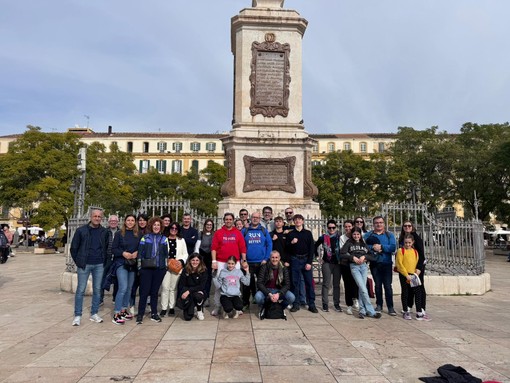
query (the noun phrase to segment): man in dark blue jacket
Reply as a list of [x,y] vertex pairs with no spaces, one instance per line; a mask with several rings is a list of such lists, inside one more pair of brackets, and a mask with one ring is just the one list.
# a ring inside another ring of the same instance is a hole
[[81,322],[83,299],[87,285],[89,275],[92,274],[92,281],[93,293],[90,320],[97,323],[103,322],[103,320],[98,314],[101,290],[101,282],[104,270],[104,262],[106,250],[106,229],[101,226],[101,222],[103,217],[103,210],[95,208],[91,210],[90,220],[88,224],[82,226],[77,229],[72,239],[70,251],[77,268],[78,283],[75,296],[75,304],[73,326],[79,326]]

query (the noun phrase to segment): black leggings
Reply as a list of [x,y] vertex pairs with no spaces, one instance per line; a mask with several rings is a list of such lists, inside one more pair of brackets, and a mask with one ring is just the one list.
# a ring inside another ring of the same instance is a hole
[[413,293],[416,301],[416,312],[419,313],[424,309],[423,304],[425,293],[425,291],[422,285],[415,287],[411,287],[409,283],[407,283],[407,279],[403,275],[399,273],[399,278],[402,292],[401,293],[401,300],[404,311],[407,311],[408,300],[410,293]]
[[194,308],[196,307],[198,311],[202,311],[202,307],[204,300],[204,293],[201,291],[197,291],[199,292],[190,293],[186,300],[182,300],[182,304],[183,316],[185,321],[190,321],[194,316]]
[[236,296],[230,297],[225,295],[221,295],[220,300],[220,302],[225,312],[228,313],[232,312],[234,308],[235,309],[239,311],[243,309],[243,303],[242,299],[238,296]]
[[[407,306],[411,308],[413,307],[414,301],[414,293],[412,289],[409,294],[408,299]],[[420,271],[419,278],[422,284],[422,287],[425,292],[424,282],[425,270],[425,264]],[[423,296],[422,302],[422,306],[423,310],[426,310],[426,293],[424,293]]]

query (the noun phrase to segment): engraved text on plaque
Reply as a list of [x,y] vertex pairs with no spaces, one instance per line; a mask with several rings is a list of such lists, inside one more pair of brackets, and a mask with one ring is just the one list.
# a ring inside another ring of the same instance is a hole
[[244,192],[259,190],[279,190],[291,193],[296,193],[294,177],[294,169],[296,157],[276,158],[259,158],[248,156],[243,157],[245,168],[245,180],[243,188]]
[[261,113],[264,117],[274,117],[278,115],[287,117],[289,110],[288,106],[290,77],[290,65],[289,61],[290,45],[271,41],[266,41],[261,43],[255,42],[252,43],[252,56],[250,81],[251,83],[251,98],[250,113],[254,116]]

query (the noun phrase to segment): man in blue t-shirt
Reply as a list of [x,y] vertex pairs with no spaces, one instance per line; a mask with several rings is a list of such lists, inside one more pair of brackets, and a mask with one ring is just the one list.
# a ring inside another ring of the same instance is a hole
[[261,225],[261,216],[260,212],[254,212],[251,216],[251,220],[250,224],[247,228],[243,228],[242,232],[246,245],[246,258],[249,266],[249,270],[251,277],[249,286],[243,286],[243,308],[248,310],[250,303],[250,293],[254,298],[257,291],[257,285],[256,278],[258,275],[261,265],[265,263],[269,260],[272,249],[272,240],[268,230]]

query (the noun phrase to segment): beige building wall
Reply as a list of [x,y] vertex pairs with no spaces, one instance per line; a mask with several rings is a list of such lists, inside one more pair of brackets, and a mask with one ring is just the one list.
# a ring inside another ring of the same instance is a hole
[[[109,150],[111,144],[116,143],[121,151],[133,153],[134,163],[139,172],[144,172],[152,167],[169,174],[176,172],[184,174],[191,169],[193,165],[197,165],[199,171],[205,168],[210,160],[222,165],[226,164],[221,138],[225,137],[228,133],[220,134],[161,133],[118,133],[110,131],[106,133],[95,133],[92,129],[76,127],[68,130],[81,135],[81,141],[88,145],[94,142],[101,142]],[[334,151],[352,150],[354,153],[367,156],[372,153],[385,152],[395,140],[395,134],[368,134],[310,134],[311,138],[317,140],[317,144],[312,153],[312,163],[316,164],[324,160],[327,154]],[[0,155],[7,153],[9,143],[14,141],[21,135],[0,136]]]

